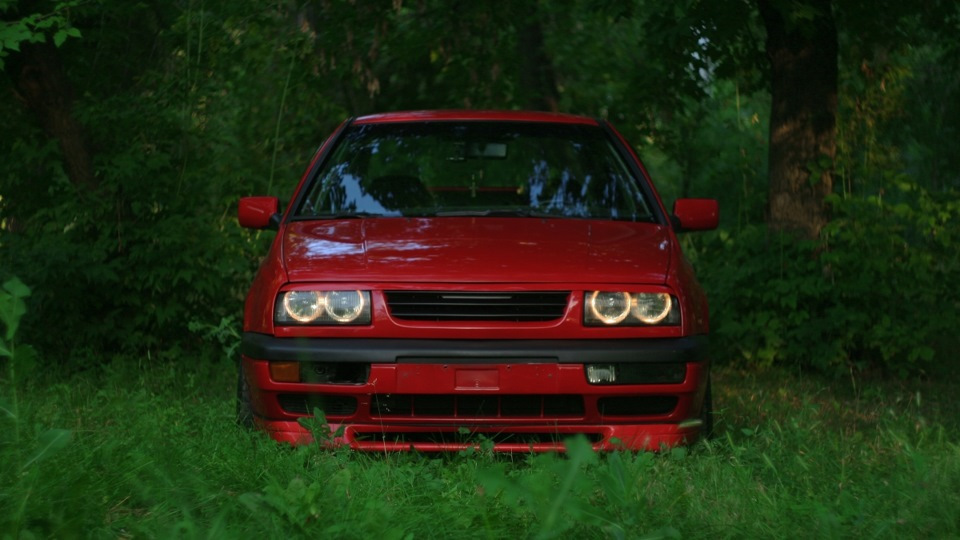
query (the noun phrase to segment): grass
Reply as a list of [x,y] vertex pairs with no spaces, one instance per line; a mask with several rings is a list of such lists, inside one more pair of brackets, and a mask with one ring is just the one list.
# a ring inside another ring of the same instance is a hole
[[119,359],[83,373],[3,380],[0,401],[6,412],[0,420],[0,537],[115,538],[152,537],[213,538],[242,536],[367,538],[504,537],[670,538],[679,537],[959,537],[960,533],[960,413],[954,381],[919,383],[872,382],[861,386],[777,370],[755,373],[720,368],[714,371],[719,433],[711,442],[660,453],[594,455],[583,441],[571,440],[568,455],[492,456],[482,451],[462,455],[360,454],[307,447],[291,449],[233,425],[233,364],[193,359],[161,363]]

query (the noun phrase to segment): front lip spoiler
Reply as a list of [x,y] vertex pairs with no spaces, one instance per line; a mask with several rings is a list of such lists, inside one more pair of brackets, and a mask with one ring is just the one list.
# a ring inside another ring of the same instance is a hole
[[386,363],[504,363],[531,363],[554,362],[563,364],[657,362],[703,362],[707,360],[708,339],[706,334],[676,338],[548,340],[473,340],[314,338],[279,338],[261,333],[246,332],[242,336],[241,353],[248,358],[277,361],[304,361]]
[[[656,451],[693,442],[700,436],[700,427],[681,423],[613,424],[600,423],[593,425],[564,425],[513,426],[508,428],[476,426],[471,429],[471,433],[486,435],[493,441],[492,450],[499,453],[562,452],[566,450],[563,440],[580,434],[599,436],[600,440],[591,444],[594,451]],[[331,423],[329,427],[332,438],[318,443],[329,448],[348,447],[358,451],[374,452],[419,451],[425,452],[460,451],[483,446],[478,442],[446,442],[363,440],[363,435],[383,433],[390,428],[380,425]],[[317,442],[311,432],[295,421],[268,420],[257,418],[256,425],[276,441],[299,445]],[[557,442],[506,443],[492,440],[505,433],[520,434],[538,433],[556,435]],[[438,434],[445,432],[453,439],[459,434],[458,428],[430,426],[404,426],[399,429],[408,434],[423,432]],[[335,435],[343,427],[343,435]]]

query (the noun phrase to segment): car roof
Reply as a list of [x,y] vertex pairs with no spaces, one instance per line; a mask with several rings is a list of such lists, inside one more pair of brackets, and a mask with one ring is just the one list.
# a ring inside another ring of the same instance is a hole
[[480,110],[422,110],[420,111],[407,111],[376,114],[362,116],[355,119],[353,124],[373,124],[403,122],[459,121],[493,121],[550,123],[598,125],[598,120],[589,117],[559,113],[528,111]]

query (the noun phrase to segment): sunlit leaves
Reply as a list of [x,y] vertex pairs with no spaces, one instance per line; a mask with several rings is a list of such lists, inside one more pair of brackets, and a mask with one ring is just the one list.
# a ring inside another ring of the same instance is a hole
[[[78,38],[82,36],[78,28],[70,26],[69,15],[69,9],[80,4],[80,0],[70,0],[55,3],[49,12],[36,12],[15,14],[12,21],[0,20],[0,71],[4,66],[4,57],[8,55],[8,51],[19,52],[22,43],[39,43],[47,40],[49,34],[53,32],[52,41],[59,48],[69,37]],[[0,3],[0,14],[6,13],[17,6],[16,0],[5,0]]]

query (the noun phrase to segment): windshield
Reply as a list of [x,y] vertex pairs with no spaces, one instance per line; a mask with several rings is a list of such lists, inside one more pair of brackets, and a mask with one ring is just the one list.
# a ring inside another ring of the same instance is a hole
[[389,216],[516,216],[592,218],[654,222],[654,213],[633,174],[600,127],[579,125],[488,122],[418,122],[350,126],[328,158],[296,212],[298,218]]

